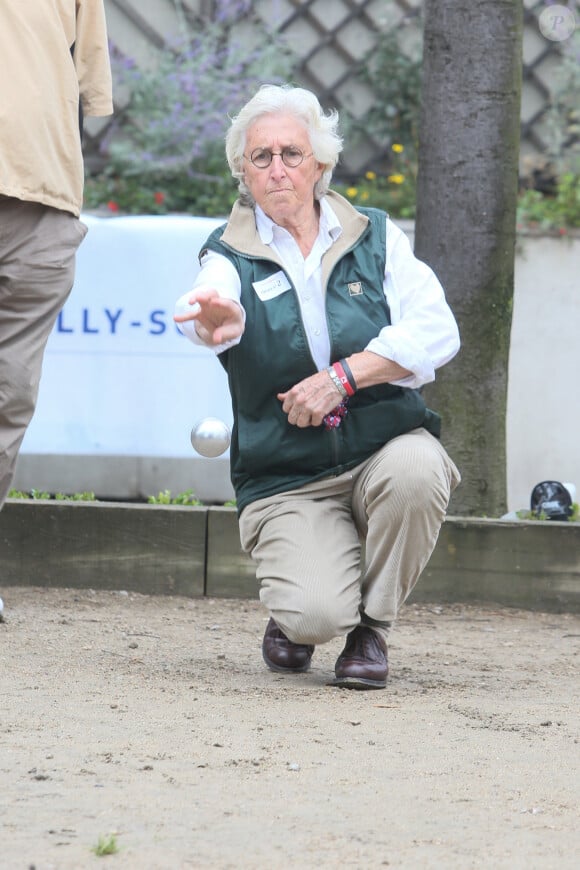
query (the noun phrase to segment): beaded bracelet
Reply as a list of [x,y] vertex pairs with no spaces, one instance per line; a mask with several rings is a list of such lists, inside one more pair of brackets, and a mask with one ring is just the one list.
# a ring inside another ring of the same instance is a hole
[[328,414],[323,419],[324,426],[327,431],[337,428],[341,425],[343,419],[348,413],[347,399],[345,399]]

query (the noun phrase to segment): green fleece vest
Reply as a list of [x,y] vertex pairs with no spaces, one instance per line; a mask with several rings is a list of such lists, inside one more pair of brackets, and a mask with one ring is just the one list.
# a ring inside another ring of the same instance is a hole
[[[254,500],[292,489],[330,475],[337,475],[365,460],[393,437],[423,425],[438,436],[439,417],[427,409],[419,391],[384,384],[362,389],[349,399],[348,413],[338,429],[326,430],[324,426],[303,428],[290,425],[276,396],[317,371],[309,349],[296,292],[290,278],[273,258],[245,254],[223,241],[224,226],[210,235],[205,247],[226,256],[236,268],[241,278],[241,302],[246,312],[246,329],[240,343],[219,356],[228,375],[234,421],[230,451],[232,483],[236,492],[238,512]],[[369,219],[365,229],[332,267],[325,289],[327,319],[333,362],[362,350],[391,320],[383,289],[386,236],[386,214],[374,209],[359,209]]]

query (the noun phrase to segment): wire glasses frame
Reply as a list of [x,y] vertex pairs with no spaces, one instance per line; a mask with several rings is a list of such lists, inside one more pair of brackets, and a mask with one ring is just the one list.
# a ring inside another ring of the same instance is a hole
[[269,167],[274,156],[280,156],[284,165],[290,168],[296,168],[301,165],[305,158],[312,156],[313,152],[306,154],[300,149],[293,146],[283,148],[280,152],[274,152],[269,149],[257,148],[252,151],[248,159],[244,154],[244,158],[248,160],[255,166],[260,169],[264,169]]

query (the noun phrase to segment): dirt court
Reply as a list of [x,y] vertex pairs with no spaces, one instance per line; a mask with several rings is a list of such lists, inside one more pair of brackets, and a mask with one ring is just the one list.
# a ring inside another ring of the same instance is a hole
[[[0,625],[1,684],[0,725],[0,867],[4,870],[103,868],[129,870],[339,868],[576,868],[580,863],[579,616],[460,606],[409,605],[403,612],[390,643],[391,676],[386,691],[356,692],[328,687],[342,640],[317,648],[309,675],[273,675],[262,664],[260,646],[267,615],[256,601],[152,597],[115,592],[11,588],[3,590],[6,621]],[[113,834],[119,851],[104,858],[94,855],[93,846]]]

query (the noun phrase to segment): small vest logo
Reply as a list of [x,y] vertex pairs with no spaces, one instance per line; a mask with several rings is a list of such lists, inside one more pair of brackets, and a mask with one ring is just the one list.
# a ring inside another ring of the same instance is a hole
[[357,296],[363,294],[363,288],[361,282],[352,282],[347,285],[350,296]]

